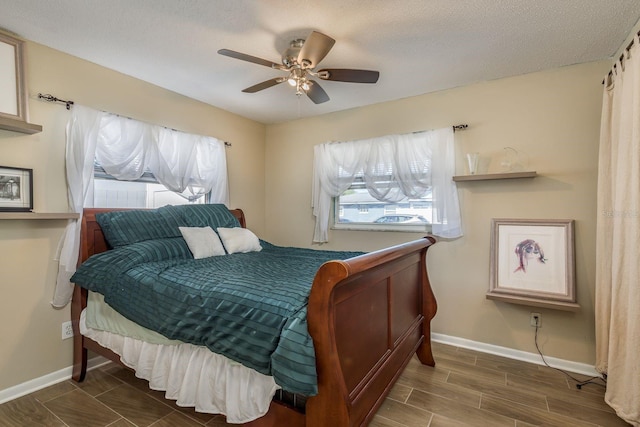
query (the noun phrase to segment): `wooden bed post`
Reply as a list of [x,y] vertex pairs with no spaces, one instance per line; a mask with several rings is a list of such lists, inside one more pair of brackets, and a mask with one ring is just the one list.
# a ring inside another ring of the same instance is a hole
[[[430,326],[431,320],[435,317],[437,310],[437,304],[436,299],[431,287],[428,275],[426,261],[426,256],[424,256],[422,262],[424,264],[422,268],[426,273],[423,278],[422,291],[422,312],[424,316],[423,325],[423,333],[425,338],[416,353],[421,363],[430,366],[435,366],[435,361],[433,357],[430,339],[431,330]],[[436,243],[436,239],[430,236],[425,237],[433,243]]]
[[308,399],[306,405],[306,427],[335,426],[346,426],[350,425],[348,408],[345,404],[349,399],[335,341],[335,328],[334,305],[332,299],[333,287],[349,275],[348,265],[340,261],[333,261],[323,265],[316,275],[310,296],[307,315],[309,332],[313,338],[316,355],[316,364],[318,383],[318,395]]
[[[82,382],[86,376],[88,351],[84,343],[84,338],[80,332],[80,318],[82,310],[86,309],[88,293],[86,290],[74,285],[74,288],[71,305],[71,316],[74,342],[72,379],[78,382]],[[87,216],[85,211],[81,219],[81,226],[80,241],[78,259],[78,266],[83,262],[91,255],[89,251],[94,251],[93,233],[89,233],[87,227]],[[95,222],[95,218],[93,215],[90,220]]]
[[74,356],[72,374],[72,379],[78,382],[82,382],[85,378],[87,367],[87,348],[84,346],[83,337],[80,332],[80,315],[82,311],[86,306],[87,300],[87,291],[75,285],[71,308],[71,312],[72,326],[74,335],[73,340],[74,340],[73,344],[74,348],[73,352]]

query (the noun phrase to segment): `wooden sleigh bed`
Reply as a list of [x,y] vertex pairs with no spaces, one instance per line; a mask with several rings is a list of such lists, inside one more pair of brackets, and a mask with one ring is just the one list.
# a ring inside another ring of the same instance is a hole
[[[307,319],[309,332],[314,342],[318,383],[318,395],[308,398],[302,411],[274,399],[266,415],[244,425],[249,426],[303,426],[314,427],[367,425],[410,359],[416,354],[423,364],[434,366],[430,338],[430,323],[438,307],[428,279],[426,264],[427,249],[436,241],[431,236],[341,261],[331,261],[322,265],[315,275],[309,298]],[[74,332],[74,356],[73,377],[74,381],[83,381],[86,373],[88,349],[120,364],[119,355],[80,334],[80,314],[87,304],[87,291],[76,285],[71,309]],[[86,208],[82,220],[79,264],[91,256],[109,249],[95,215],[115,209]],[[241,209],[231,211],[242,227],[246,227],[245,217]]]

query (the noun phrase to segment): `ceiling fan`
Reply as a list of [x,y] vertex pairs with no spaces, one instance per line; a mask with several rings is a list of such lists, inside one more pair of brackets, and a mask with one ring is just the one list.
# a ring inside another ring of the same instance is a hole
[[357,83],[376,83],[379,77],[379,71],[351,69],[325,69],[315,70],[319,63],[328,53],[335,43],[335,39],[316,31],[312,31],[306,39],[296,39],[290,42],[290,45],[282,55],[282,65],[264,59],[227,49],[218,50],[219,54],[265,66],[286,72],[286,76],[278,77],[256,84],[241,91],[247,93],[255,93],[286,81],[295,88],[298,96],[305,94],[316,104],[324,103],[329,100],[329,96],[312,77],[324,80]]

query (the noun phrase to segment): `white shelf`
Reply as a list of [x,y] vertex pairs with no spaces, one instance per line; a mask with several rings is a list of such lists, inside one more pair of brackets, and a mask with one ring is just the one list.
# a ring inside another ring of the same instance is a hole
[[80,214],[72,212],[61,213],[19,212],[0,212],[0,220],[55,220],[78,219]]
[[470,181],[478,181],[495,180],[512,179],[529,178],[533,178],[537,176],[536,171],[526,171],[524,172],[496,173],[492,174],[466,175],[453,176],[453,181],[457,182]]

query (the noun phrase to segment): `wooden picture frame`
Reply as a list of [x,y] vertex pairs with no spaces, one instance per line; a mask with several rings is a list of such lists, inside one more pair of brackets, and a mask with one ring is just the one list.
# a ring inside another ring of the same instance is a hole
[[30,212],[33,208],[33,169],[28,169],[0,166],[0,212]]
[[490,287],[486,298],[527,305],[554,308],[573,311],[579,309],[576,299],[574,244],[574,221],[561,219],[547,220],[521,219],[492,219],[491,231]]
[[0,32],[0,117],[27,122],[26,99],[26,91],[24,75],[23,58],[23,41]]

